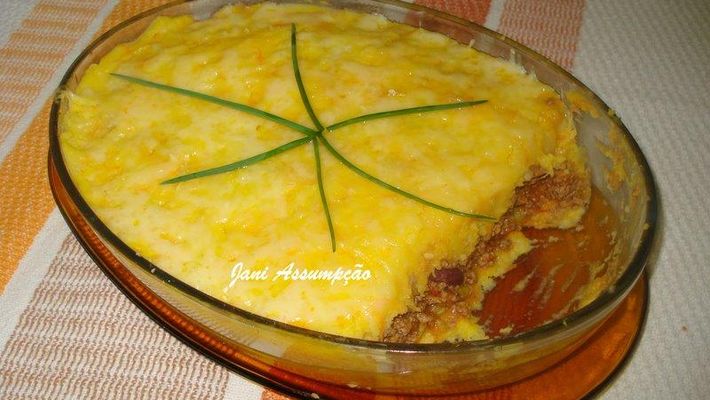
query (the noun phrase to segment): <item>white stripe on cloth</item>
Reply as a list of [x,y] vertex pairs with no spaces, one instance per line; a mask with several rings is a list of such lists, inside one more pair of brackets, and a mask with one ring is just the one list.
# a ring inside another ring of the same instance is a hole
[[710,81],[710,2],[689,0],[674,2],[635,0],[631,1],[596,0],[588,1],[574,73],[601,96],[619,115],[640,144],[650,162],[660,190],[664,209],[664,232],[660,255],[651,273],[650,307],[646,328],[637,350],[623,373],[605,393],[605,398],[614,399],[642,398],[651,399],[706,399],[709,393],[710,297],[706,294],[710,283],[708,264],[710,257],[710,187],[710,93],[707,86]]
[[261,399],[264,388],[259,385],[248,380],[235,373],[230,372],[229,377],[223,399],[226,400],[233,400],[237,399],[242,400],[257,400]]
[[0,26],[0,46],[4,45],[7,41],[12,32],[16,30],[35,5],[36,1],[18,0],[3,0],[2,8],[3,22]]
[[0,349],[4,349],[7,341],[18,323],[20,317],[30,302],[37,287],[44,277],[52,261],[59,250],[64,239],[70,232],[58,209],[55,207],[26,254],[20,262],[18,267],[5,289],[0,295],[0,317],[2,321],[0,325]]
[[80,245],[71,235],[67,235],[44,276],[21,315],[0,356],[0,398],[49,398],[53,399],[98,398],[133,399],[140,398],[193,399],[222,398],[229,376],[225,370],[185,345],[158,326],[138,309],[105,277]]
[[[54,92],[66,71],[72,63],[89,43],[94,35],[101,26],[108,15],[118,3],[118,0],[108,0],[106,4],[97,14],[95,18],[91,21],[82,37],[78,40],[72,50],[65,56],[63,61],[57,68],[51,78],[46,82],[37,96],[2,142],[0,144],[0,161],[1,163],[14,147],[20,137],[28,128],[47,100]],[[6,9],[3,5],[2,10]]]
[[490,7],[484,25],[486,27],[493,30],[497,30],[499,26],[505,3],[505,0],[491,0]]

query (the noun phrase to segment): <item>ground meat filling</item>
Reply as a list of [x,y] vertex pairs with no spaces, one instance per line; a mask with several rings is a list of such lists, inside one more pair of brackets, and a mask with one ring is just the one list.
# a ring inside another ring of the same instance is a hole
[[[536,176],[524,185],[516,190],[516,202],[512,210],[522,226],[530,226],[529,222],[532,217],[543,215],[553,215],[557,212],[582,207],[586,207],[591,196],[591,185],[587,172],[581,173],[573,172],[569,169],[565,168],[552,175],[545,174],[538,170],[532,169]],[[555,216],[551,216],[553,225]]]
[[564,168],[551,175],[535,170],[536,176],[516,190],[514,206],[496,223],[488,237],[482,239],[465,263],[457,265],[444,264],[430,275],[427,287],[423,293],[415,294],[414,309],[396,316],[384,334],[383,340],[389,342],[401,342],[412,343],[420,340],[424,332],[433,328],[451,326],[463,318],[470,318],[473,313],[472,304],[481,300],[478,293],[471,289],[477,280],[476,271],[495,262],[498,254],[510,248],[511,244],[506,238],[509,233],[522,228],[532,215],[543,213],[553,213],[560,210],[587,206],[591,195],[591,187],[587,176]]

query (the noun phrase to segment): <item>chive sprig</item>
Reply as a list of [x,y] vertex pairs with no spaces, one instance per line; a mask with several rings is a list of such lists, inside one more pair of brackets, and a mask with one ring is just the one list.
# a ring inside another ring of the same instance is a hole
[[310,128],[272,113],[243,104],[183,88],[168,85],[132,76],[116,73],[110,73],[115,77],[139,85],[201,100],[229,108],[271,121],[301,133],[305,136],[269,150],[235,162],[182,175],[161,182],[161,184],[173,184],[224,173],[247,167],[308,143],[312,144],[315,162],[315,170],[318,189],[328,228],[332,251],[336,252],[336,242],[335,231],[324,186],[320,150],[321,144],[336,160],[361,177],[381,187],[424,205],[454,215],[486,221],[495,221],[495,218],[480,214],[465,212],[430,201],[400,188],[367,172],[350,161],[328,141],[325,134],[343,127],[372,120],[406,115],[465,108],[485,103],[487,100],[464,101],[399,109],[367,114],[347,119],[324,127],[318,118],[311,104],[302,78],[298,60],[297,41],[297,33],[295,24],[291,24],[291,56],[294,75],[302,102],[315,128]]

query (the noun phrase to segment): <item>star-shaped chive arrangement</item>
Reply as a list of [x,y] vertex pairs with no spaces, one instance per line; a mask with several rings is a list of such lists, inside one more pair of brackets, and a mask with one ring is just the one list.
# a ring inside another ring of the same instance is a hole
[[291,23],[291,52],[292,66],[302,102],[315,128],[311,128],[259,109],[243,104],[202,93],[118,73],[110,74],[116,77],[132,83],[213,103],[272,121],[301,133],[304,137],[284,144],[262,153],[228,164],[198,171],[172,178],[162,182],[162,184],[173,184],[232,171],[243,168],[309,143],[312,145],[315,159],[315,170],[320,198],[329,230],[332,252],[336,251],[335,233],[322,177],[320,150],[320,144],[336,159],[345,166],[362,177],[386,189],[412,200],[433,208],[458,216],[491,221],[496,220],[489,216],[461,211],[432,202],[415,195],[370,174],[347,159],[327,140],[326,133],[354,124],[371,120],[420,113],[463,108],[484,103],[488,100],[465,101],[408,108],[367,114],[344,120],[328,126],[322,126],[311,105],[302,80],[297,57],[296,25]]

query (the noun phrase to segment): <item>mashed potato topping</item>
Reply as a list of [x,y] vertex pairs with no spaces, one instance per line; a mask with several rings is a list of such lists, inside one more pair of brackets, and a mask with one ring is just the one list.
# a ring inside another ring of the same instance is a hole
[[[313,147],[301,146],[243,169],[175,184],[160,184],[167,179],[243,159],[302,137],[298,132],[258,117],[207,102],[135,84],[110,74],[118,73],[191,90],[252,106],[311,127],[294,79],[290,50],[290,24],[297,24],[300,69],[314,110],[324,125],[375,112],[468,100],[488,100],[478,106],[367,121],[325,133],[335,149],[367,172],[417,196],[458,210],[500,218],[514,205],[516,189],[538,174],[555,174],[561,167],[583,170],[571,117],[558,93],[526,73],[520,66],[485,55],[439,34],[387,21],[384,17],[306,5],[228,6],[207,20],[197,21],[188,16],[159,18],[135,41],[119,45],[86,71],[75,91],[65,93],[69,106],[61,118],[61,148],[73,180],[96,214],[137,253],[176,277],[226,303],[287,323],[340,335],[379,340],[395,317],[413,308],[415,295],[423,292],[433,271],[440,265],[465,262],[479,242],[490,235],[496,223],[446,213],[411,200],[376,185],[351,171],[325,150],[321,150],[323,182],[338,244],[333,253],[317,185]],[[572,226],[581,215],[581,210],[568,210],[558,215],[546,214],[536,220],[537,225]],[[445,338],[481,338],[482,330],[475,322],[458,324]],[[515,258],[499,269],[507,270]]]

